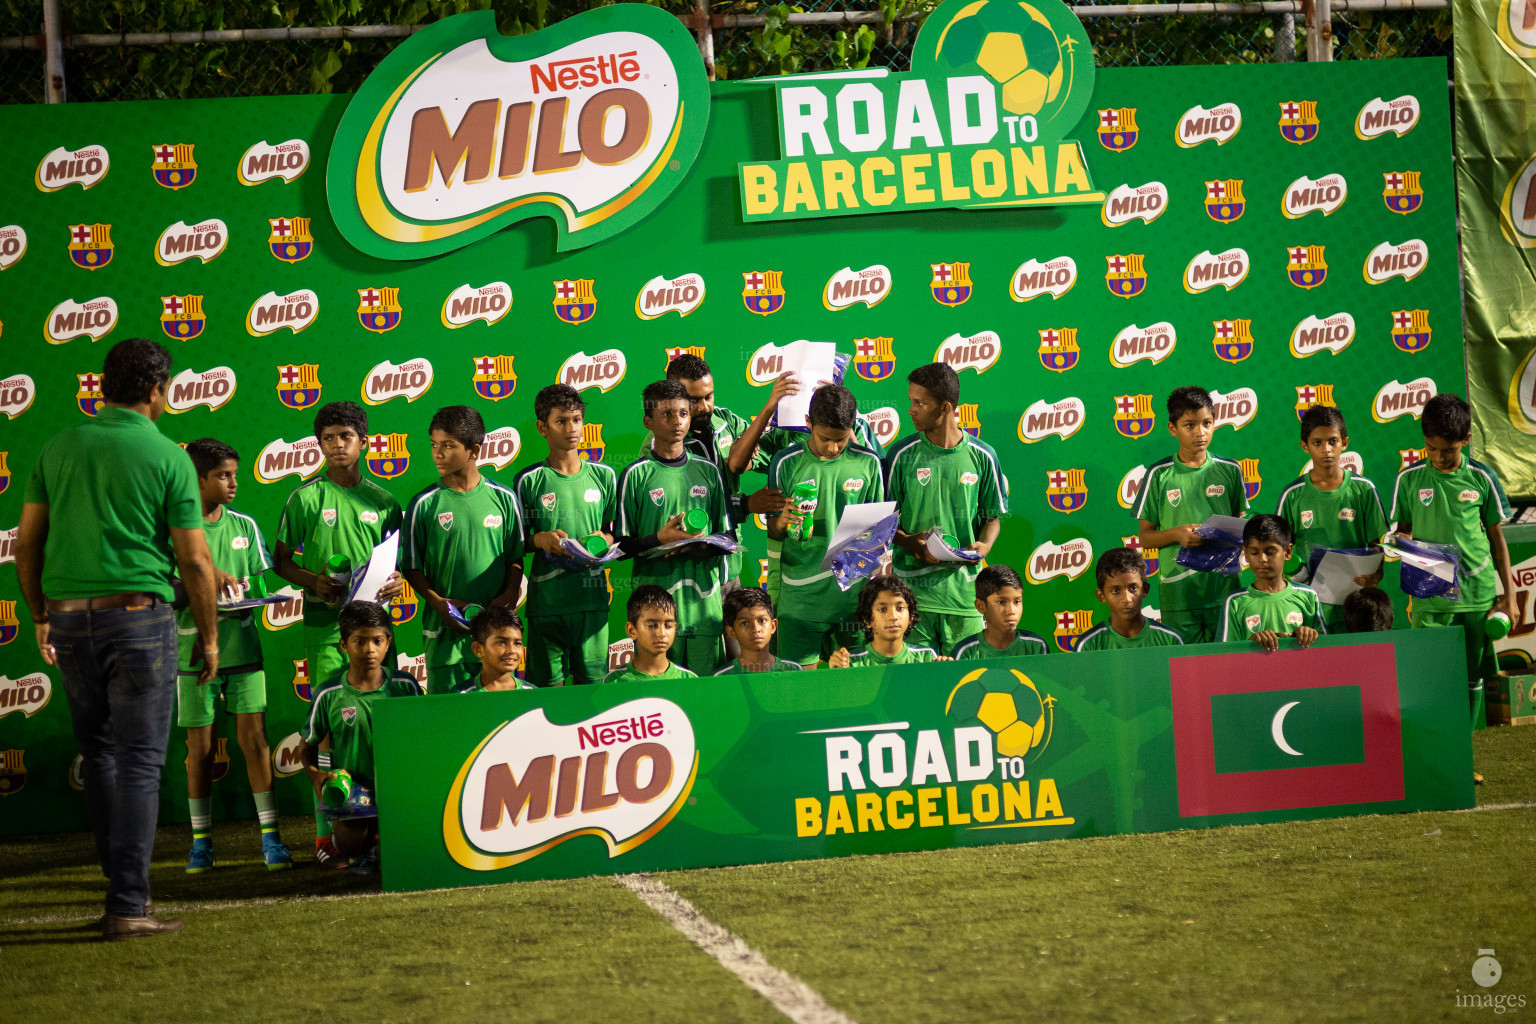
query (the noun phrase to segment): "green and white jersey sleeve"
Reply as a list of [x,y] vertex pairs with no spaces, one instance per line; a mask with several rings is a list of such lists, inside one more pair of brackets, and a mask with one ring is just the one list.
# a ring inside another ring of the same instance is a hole
[[[248,583],[272,567],[271,555],[259,526],[253,518],[225,507],[218,521],[202,523],[215,568]],[[218,636],[220,672],[257,671],[262,663],[259,634],[253,609],[218,614]],[[178,670],[183,674],[197,674],[190,666],[191,653],[196,644],[196,627],[189,607],[177,613],[179,644]]]
[[1148,617],[1137,637],[1123,637],[1107,623],[1101,624],[1088,631],[1079,642],[1078,652],[1133,649],[1147,647],[1180,646],[1185,642],[1177,632]]
[[[717,469],[704,458],[686,454],[679,465],[668,465],[650,454],[627,467],[618,479],[619,534],[640,539],[656,533],[674,516],[695,508],[705,510],[708,520],[707,533],[730,532],[724,485]],[[643,551],[634,559],[633,585],[656,584],[667,590],[677,603],[678,635],[715,635],[721,632],[721,588],[727,572],[724,553],[662,556]]]
[[1290,525],[1296,544],[1296,553],[1305,567],[1311,551],[1315,547],[1345,550],[1366,548],[1379,543],[1387,528],[1385,513],[1375,486],[1370,480],[1346,470],[1343,482],[1334,490],[1319,489],[1305,475],[1290,483],[1281,493],[1276,514]]
[[[1249,507],[1244,480],[1238,462],[1209,453],[1200,467],[1190,467],[1170,456],[1148,468],[1131,515],[1158,530],[1205,522],[1211,515],[1244,516]],[[1161,608],[1177,610],[1218,607],[1235,585],[1235,578],[1193,570],[1177,564],[1178,544],[1159,548]]]
[[575,474],[564,475],[543,461],[519,471],[513,483],[523,514],[530,552],[528,614],[532,618],[606,610],[610,602],[603,567],[564,568],[532,545],[534,534],[561,530],[576,540],[600,531],[617,529],[617,473],[606,464],[583,461]]
[[768,485],[789,495],[801,484],[810,480],[817,484],[817,504],[809,519],[812,525],[809,538],[786,536],[780,550],[780,576],[779,615],[813,621],[835,621],[851,617],[856,608],[861,585],[842,592],[831,571],[821,569],[827,546],[847,505],[883,501],[882,467],[876,454],[864,448],[850,445],[832,460],[820,459],[803,440],[779,452],[768,466]]
[[[355,570],[365,564],[385,534],[401,529],[402,510],[395,498],[377,484],[365,478],[352,488],[341,488],[323,474],[297,488],[290,496],[279,521],[277,540],[291,550],[303,550],[303,566],[313,572],[322,573],[333,555],[342,555]],[[334,626],[340,609],[325,604],[317,595],[305,589],[304,623],[311,626]]]
[[421,696],[421,690],[414,678],[399,672],[389,673],[380,689],[369,691],[358,690],[347,682],[345,669],[330,679],[314,696],[310,713],[301,731],[301,737],[308,747],[316,747],[328,737],[331,741],[331,764],[333,770],[343,770],[371,781],[375,775],[372,729],[372,711],[378,701],[398,697]]
[[[932,443],[923,434],[915,434],[896,443],[886,461],[886,500],[897,502],[900,530],[913,535],[935,528],[954,537],[962,549],[977,540],[982,522],[1000,517],[1007,509],[1002,478],[995,452],[986,444],[964,433],[955,448],[946,449]],[[927,613],[974,615],[974,581],[980,570],[979,564],[951,563],[929,566],[899,548],[893,552],[893,572],[914,590],[920,611]]]
[[1326,634],[1320,600],[1310,587],[1288,582],[1281,591],[1267,592],[1252,588],[1236,591],[1228,597],[1224,605],[1218,642],[1242,641],[1261,631],[1272,631],[1285,635],[1304,625]]
[[[402,567],[421,571],[438,593],[446,598],[484,606],[503,592],[510,566],[522,564],[524,533],[521,509],[512,490],[483,476],[479,484],[464,493],[437,484],[427,487],[412,498],[406,514],[400,561]],[[445,666],[472,659],[469,635],[454,632],[431,608],[424,609],[423,631],[428,666]]]
[[1460,468],[1445,474],[1426,461],[1416,462],[1398,475],[1391,516],[1399,530],[1420,541],[1453,545],[1460,554],[1459,584],[1462,593],[1457,601],[1444,598],[1413,598],[1415,608],[1424,611],[1476,612],[1490,609],[1497,597],[1497,582],[1487,528],[1502,523],[1513,513],[1497,475],[1487,466],[1464,455]]
[[951,652],[951,657],[958,661],[1048,654],[1049,648],[1043,637],[1028,630],[1016,629],[1014,637],[1007,648],[1001,650],[993,646],[986,640],[983,632],[979,632],[958,642]]

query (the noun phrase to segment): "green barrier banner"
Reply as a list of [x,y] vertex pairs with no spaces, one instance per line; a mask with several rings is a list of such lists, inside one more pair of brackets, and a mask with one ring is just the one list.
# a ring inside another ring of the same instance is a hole
[[1267,654],[1239,644],[852,670],[766,675],[385,701],[374,717],[385,889],[399,890],[1279,821],[1355,814],[1470,807],[1474,802],[1469,724],[1464,687],[1455,686],[1460,648],[1424,631],[1325,639],[1311,649]]
[[1536,128],[1529,113],[1536,104],[1536,3],[1531,0],[1457,0],[1453,7],[1456,122],[1456,177],[1465,286],[1465,323],[1475,447],[1479,458],[1494,467],[1511,497],[1536,498],[1536,320]]

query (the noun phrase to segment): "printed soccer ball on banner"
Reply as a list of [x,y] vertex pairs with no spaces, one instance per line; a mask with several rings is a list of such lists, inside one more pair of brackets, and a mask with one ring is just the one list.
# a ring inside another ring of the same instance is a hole
[[979,669],[966,675],[951,693],[945,711],[959,727],[982,725],[994,734],[996,755],[1007,757],[1022,757],[1045,746],[1049,741],[1052,725],[1054,699],[1041,693],[1027,676],[1017,670]]
[[1012,115],[1038,115],[1059,96],[1064,79],[1063,45],[1043,14],[1029,3],[1012,3],[1001,0],[980,0],[963,8],[940,34],[936,52],[937,62],[956,75],[980,74],[992,80],[1000,89],[1001,107]]

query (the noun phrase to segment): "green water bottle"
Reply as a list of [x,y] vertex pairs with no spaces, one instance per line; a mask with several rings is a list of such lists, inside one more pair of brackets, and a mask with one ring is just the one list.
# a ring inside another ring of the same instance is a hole
[[344,808],[353,791],[353,783],[349,772],[343,769],[339,769],[334,772],[334,778],[327,780],[323,785],[321,791],[321,802],[335,811]]
[[1501,611],[1494,611],[1485,619],[1485,634],[1491,640],[1500,640],[1508,635],[1512,627],[1512,622],[1508,615]]
[[793,510],[804,517],[801,522],[788,530],[789,535],[805,540],[812,537],[814,530],[814,523],[811,517],[818,506],[819,484],[814,478],[797,483],[791,492],[789,500]]
[[347,556],[340,554],[334,554],[328,560],[325,567],[325,575],[340,587],[343,592],[343,599],[351,583],[352,568],[350,560]]
[[702,533],[710,524],[708,514],[704,509],[698,508],[691,508],[684,513],[682,523],[683,529],[690,534]]

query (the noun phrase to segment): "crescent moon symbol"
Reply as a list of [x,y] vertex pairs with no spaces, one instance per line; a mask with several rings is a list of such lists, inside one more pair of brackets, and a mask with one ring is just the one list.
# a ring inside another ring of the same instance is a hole
[[1297,705],[1300,701],[1293,701],[1283,705],[1276,713],[1273,719],[1271,729],[1273,740],[1280,749],[1289,755],[1302,756],[1302,752],[1296,750],[1289,745],[1283,733],[1284,720],[1289,711]]

